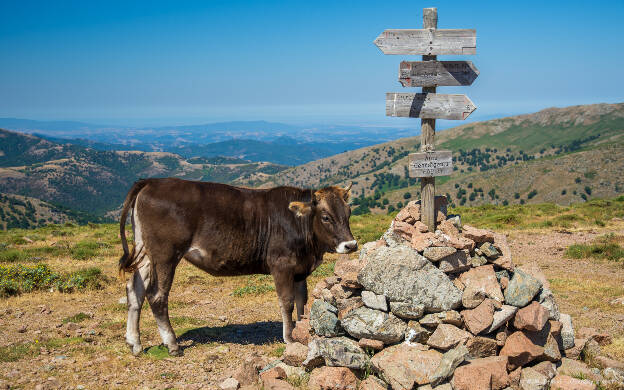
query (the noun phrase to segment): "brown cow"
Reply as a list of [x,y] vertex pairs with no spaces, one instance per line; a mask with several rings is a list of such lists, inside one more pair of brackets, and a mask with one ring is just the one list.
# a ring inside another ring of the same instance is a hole
[[[321,264],[324,253],[330,252],[347,253],[357,250],[357,246],[349,227],[350,208],[348,204],[349,188],[327,187],[316,191],[289,187],[281,187],[270,189],[253,189],[239,188],[223,184],[189,181],[174,178],[141,180],[135,183],[125,199],[120,222],[120,233],[124,253],[119,262],[120,272],[134,272],[127,284],[128,315],[126,340],[135,355],[142,351],[139,333],[139,319],[143,301],[147,296],[163,342],[173,356],[181,353],[168,317],[168,298],[176,267],[183,258],[199,268],[215,276],[227,276],[257,274],[271,274],[274,280],[283,319],[283,337],[286,342],[291,342],[292,314],[296,302],[298,319],[302,315],[307,298],[306,278]],[[134,234],[134,248],[130,254],[125,234],[125,222],[130,209]]]

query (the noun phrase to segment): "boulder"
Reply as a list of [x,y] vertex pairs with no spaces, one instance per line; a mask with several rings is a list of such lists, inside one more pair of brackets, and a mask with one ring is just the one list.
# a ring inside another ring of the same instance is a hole
[[492,323],[488,329],[485,333],[490,333],[496,330],[507,323],[514,315],[517,312],[518,308],[514,306],[507,305],[503,305],[500,309],[495,310]]
[[550,385],[550,390],[596,390],[596,385],[589,380],[581,379],[574,378],[566,375],[557,375],[552,381]]
[[237,390],[240,386],[239,382],[235,379],[231,377],[226,379],[218,385],[221,390]]
[[546,361],[538,363],[531,368],[535,370],[548,378],[549,381],[557,374],[556,369],[556,367],[554,363]]
[[425,258],[412,249],[405,247],[380,247],[372,253],[366,265],[359,274],[358,279],[365,289],[387,297],[391,301],[410,302],[415,306],[423,306],[426,311],[435,312],[453,309],[461,305],[461,292],[457,289],[446,275]]
[[332,337],[343,335],[344,333],[337,316],[337,308],[322,300],[316,299],[311,306],[310,315],[310,324],[316,334],[321,336]]
[[515,315],[513,324],[516,329],[522,329],[532,331],[541,331],[548,320],[550,314],[548,310],[538,302],[533,301],[529,305],[518,310]]
[[445,352],[437,369],[431,377],[431,386],[437,386],[453,375],[453,373],[458,366],[465,361],[468,356],[468,350],[465,346],[461,345],[446,352]]
[[411,389],[416,384],[421,385],[430,383],[432,377],[439,365],[442,359],[442,354],[434,350],[422,350],[422,346],[414,346],[403,343],[389,347],[385,349],[373,356],[371,363],[375,371],[394,389]]
[[470,263],[472,267],[476,268],[487,264],[488,261],[487,260],[484,256],[479,256],[477,255],[470,258]]
[[369,357],[364,350],[360,347],[356,341],[345,337],[339,337],[335,338],[320,338],[312,340],[308,346],[308,355],[306,359],[302,364],[305,368],[311,368],[320,365],[324,360],[325,365],[335,367],[346,367],[354,369],[365,369],[370,363]]
[[357,276],[364,265],[366,263],[357,259],[350,259],[345,256],[344,258],[340,258],[335,264],[334,269],[334,274],[340,279],[340,283],[344,286],[348,288],[361,288],[357,280]]
[[390,311],[396,316],[403,319],[408,320],[414,320],[418,319],[422,317],[424,312],[424,305],[415,305],[411,303],[399,302],[390,302]]
[[309,390],[357,390],[358,387],[357,382],[357,378],[350,369],[343,367],[321,367],[315,369],[311,372],[307,387]]
[[463,307],[467,309],[471,309],[475,308],[481,304],[485,299],[487,295],[481,286],[475,285],[474,284],[467,287],[463,290],[462,297],[462,303]]
[[261,387],[265,390],[295,390],[295,388],[286,381],[285,380],[277,379],[268,379],[262,381],[263,387]]
[[507,356],[494,356],[485,358],[472,360],[469,364],[459,367],[455,370],[453,378],[451,382],[454,390],[482,390],[487,389],[498,390],[503,389],[509,385],[510,379],[507,372]]
[[368,291],[362,291],[361,298],[365,306],[370,307],[368,308],[384,311],[388,311],[388,306],[386,298],[384,295],[378,295],[372,292]]
[[521,390],[548,390],[549,380],[545,375],[530,367],[522,368],[520,379],[519,386]]
[[538,297],[538,302],[548,310],[549,314],[549,319],[552,320],[559,321],[560,317],[560,313],[559,308],[556,302],[553,294],[551,290],[543,287]]
[[598,381],[602,378],[585,363],[578,360],[574,360],[566,358],[562,358],[557,368],[557,374],[567,375],[575,377],[583,377],[594,381]]
[[446,273],[455,273],[462,272],[471,268],[471,259],[468,250],[464,249],[465,250],[460,250],[439,260],[439,264],[438,265],[439,269]]
[[494,246],[500,251],[500,256],[494,259],[488,259],[488,261],[506,270],[513,271],[514,267],[512,260],[512,255],[511,250],[507,242],[506,235],[498,233],[494,233]]
[[451,310],[447,311],[443,311],[443,312],[427,314],[419,320],[420,324],[427,327],[432,328],[436,327],[440,324],[451,324],[460,327],[462,326],[463,322],[461,315],[456,311]]
[[435,241],[437,241],[434,233],[428,232],[416,232],[412,237],[410,242],[410,246],[415,250],[419,252],[422,252],[429,247],[433,246]]
[[308,347],[298,342],[297,342],[287,344],[284,352],[282,357],[282,361],[288,365],[293,366],[299,366],[306,360],[308,353]]
[[474,309],[464,310],[461,313],[463,321],[467,328],[473,335],[477,335],[490,327],[493,321],[494,306],[491,300],[487,299]]
[[458,228],[454,222],[453,220],[448,220],[448,219],[443,221],[438,225],[438,229],[447,236],[458,237],[460,233]]
[[372,376],[369,376],[360,383],[358,390],[387,390],[388,388],[387,384],[381,380],[371,375]]
[[423,256],[433,262],[437,262],[446,257],[452,255],[457,252],[457,249],[450,247],[428,247],[423,252]]
[[574,330],[571,317],[567,314],[560,314],[560,318],[559,322],[561,322],[562,326],[561,332],[562,346],[563,349],[566,350],[574,347],[574,340],[575,336],[574,334]]
[[505,344],[500,352],[500,356],[508,356],[509,360],[509,365],[511,369],[524,366],[528,363],[533,361],[544,354],[544,348],[533,343],[534,342],[521,331],[516,331],[507,337]]
[[475,228],[471,226],[467,225],[463,225],[462,230],[462,235],[467,238],[470,239],[476,243],[480,243],[487,242],[494,243],[494,233],[488,230]]
[[470,333],[456,327],[456,326],[448,324],[440,324],[436,329],[432,335],[428,339],[426,344],[432,347],[443,350],[448,350],[457,346],[457,345],[466,343],[472,336]]
[[384,345],[382,341],[364,338],[359,340],[358,345],[365,350],[369,350],[376,351],[383,349]]
[[482,253],[486,258],[490,259],[494,259],[500,256],[500,252],[489,242],[483,242],[485,243],[481,244],[479,248]]
[[364,307],[360,307],[352,311],[345,316],[341,322],[343,327],[349,335],[355,338],[368,338],[381,341],[387,344],[395,343],[401,341],[404,336],[407,324],[392,314]]
[[345,299],[341,299],[336,301],[336,306],[338,310],[338,314],[337,316],[340,321],[351,311],[363,306],[364,304],[360,296],[355,296]]
[[494,271],[493,265],[489,264],[484,266],[473,268],[468,271],[461,274],[459,278],[464,285],[468,288],[472,285],[472,288],[483,290],[488,297],[502,303],[504,300],[502,292]]
[[497,354],[498,345],[496,340],[490,338],[478,336],[467,341],[466,345],[469,355],[469,357],[473,359],[494,356]]
[[467,250],[471,251],[473,250],[475,246],[475,242],[472,240],[468,238],[461,236],[448,236],[447,239],[447,245],[455,248],[459,250]]
[[298,342],[304,345],[306,345],[310,342],[311,338],[311,334],[312,328],[310,324],[310,320],[306,318],[296,322],[295,328],[293,330],[291,334],[293,341]]
[[416,321],[409,321],[406,329],[405,338],[406,342],[426,344],[428,339],[433,332],[422,326]]
[[504,295],[506,303],[517,307],[524,307],[538,294],[543,284],[538,279],[519,269],[516,269],[511,280],[510,281]]

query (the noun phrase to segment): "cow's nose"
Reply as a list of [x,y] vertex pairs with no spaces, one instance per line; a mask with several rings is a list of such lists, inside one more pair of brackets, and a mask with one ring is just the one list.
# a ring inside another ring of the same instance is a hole
[[345,248],[350,252],[352,252],[356,250],[358,246],[356,241],[354,240],[345,244]]

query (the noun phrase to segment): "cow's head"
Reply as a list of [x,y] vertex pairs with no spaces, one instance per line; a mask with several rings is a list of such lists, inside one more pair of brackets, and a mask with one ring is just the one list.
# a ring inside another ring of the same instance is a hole
[[331,186],[315,191],[311,202],[291,202],[288,207],[298,218],[307,217],[311,218],[313,232],[316,240],[318,240],[332,252],[343,253],[349,253],[357,250],[357,243],[350,230],[349,219],[351,212],[348,202],[351,185],[346,188]]

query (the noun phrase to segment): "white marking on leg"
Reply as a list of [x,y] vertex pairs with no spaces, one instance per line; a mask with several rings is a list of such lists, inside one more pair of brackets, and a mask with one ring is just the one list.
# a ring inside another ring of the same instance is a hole
[[336,252],[342,254],[349,253],[354,250],[353,247],[357,248],[357,243],[356,239],[351,241],[344,241],[339,244],[336,248]]
[[280,298],[280,307],[282,316],[283,326],[283,338],[286,344],[292,342],[291,334],[294,326],[292,319],[292,311],[287,310],[287,309]]

